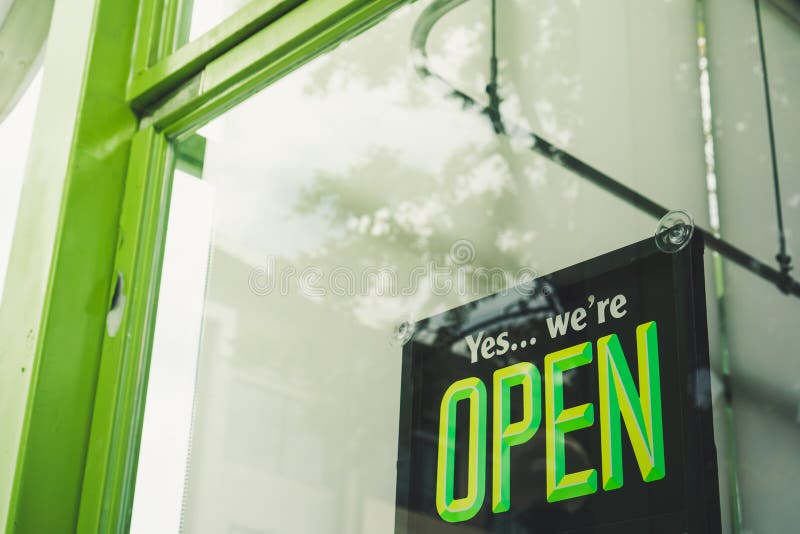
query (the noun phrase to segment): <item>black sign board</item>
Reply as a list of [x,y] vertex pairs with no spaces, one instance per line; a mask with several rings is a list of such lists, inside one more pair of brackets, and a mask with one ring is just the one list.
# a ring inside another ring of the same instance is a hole
[[396,532],[612,533],[712,533],[721,531],[716,456],[713,435],[704,286],[702,238],[698,235],[681,252],[660,252],[652,238],[543,277],[533,286],[487,297],[419,322],[412,338],[404,347],[397,495]]

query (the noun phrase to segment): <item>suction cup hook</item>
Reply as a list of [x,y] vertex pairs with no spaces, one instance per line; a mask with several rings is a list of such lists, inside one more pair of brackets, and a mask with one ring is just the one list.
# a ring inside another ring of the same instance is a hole
[[683,249],[690,241],[694,231],[694,223],[692,217],[688,212],[681,210],[673,210],[662,217],[656,230],[655,237],[656,245],[662,252],[671,253],[675,253]]
[[390,345],[396,347],[402,347],[411,339],[415,331],[415,323],[409,319],[396,325],[393,329],[390,339]]

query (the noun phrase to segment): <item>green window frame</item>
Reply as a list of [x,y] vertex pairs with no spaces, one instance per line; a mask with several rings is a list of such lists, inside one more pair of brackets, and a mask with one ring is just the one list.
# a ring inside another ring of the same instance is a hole
[[[166,226],[173,169],[176,165],[195,170],[203,162],[187,156],[177,143],[188,141],[191,154],[203,153],[203,139],[192,135],[197,128],[303,64],[376,23],[409,0],[254,0],[203,36],[184,45],[192,0],[141,0],[137,2],[98,0],[89,3],[93,8],[89,42],[72,139],[57,141],[69,144],[69,155],[49,276],[38,329],[28,334],[35,346],[23,424],[5,527],[9,533],[82,532],[127,532],[129,525]],[[24,342],[29,323],[21,319],[4,326],[12,348]],[[3,305],[7,309],[26,307],[24,291],[14,291]],[[121,309],[121,326],[110,334],[106,321],[110,308]]]

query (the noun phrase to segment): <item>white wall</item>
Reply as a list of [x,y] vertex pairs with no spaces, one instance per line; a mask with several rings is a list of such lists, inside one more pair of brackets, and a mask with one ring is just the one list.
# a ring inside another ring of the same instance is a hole
[[41,85],[41,71],[34,79],[13,110],[0,125],[0,303],[2,298],[14,230],[22,185],[27,162],[36,111]]

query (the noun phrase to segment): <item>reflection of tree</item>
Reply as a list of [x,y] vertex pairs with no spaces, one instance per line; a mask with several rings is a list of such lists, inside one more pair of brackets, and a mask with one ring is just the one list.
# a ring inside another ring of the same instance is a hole
[[[507,2],[498,2],[498,47],[500,59],[500,88],[503,99],[503,113],[517,123],[528,126],[533,124],[538,132],[566,148],[583,121],[583,116],[574,109],[583,97],[583,84],[580,69],[581,52],[574,28],[576,20],[580,20],[580,2],[564,2],[560,0],[514,0]],[[396,24],[383,24],[380,32],[369,32],[353,42],[345,43],[336,53],[325,56],[310,74],[305,90],[307,94],[322,95],[356,85],[371,89],[386,88],[394,80],[408,78],[411,70],[408,49],[401,44],[408,42],[415,18],[406,16],[396,19]],[[430,37],[428,50],[434,67],[459,88],[483,100],[488,71],[490,37],[488,0],[472,0],[449,12],[434,30]],[[418,104],[423,84],[415,84],[408,88],[408,98],[411,105]],[[364,50],[381,52],[365,54]]]
[[[297,206],[297,214],[323,214],[330,222],[330,237],[324,247],[330,260],[356,253],[367,264],[385,265],[400,249],[426,260],[446,261],[450,245],[457,239],[468,238],[479,247],[476,267],[498,267],[512,272],[533,262],[532,242],[538,230],[537,223],[563,210],[563,200],[574,200],[574,183],[570,183],[559,198],[562,208],[536,196],[536,189],[546,183],[547,166],[523,149],[522,153],[506,140],[486,135],[481,141],[464,144],[450,154],[442,172],[421,171],[420,162],[406,163],[399,152],[380,143],[380,131],[364,138],[373,147],[341,177],[318,171],[314,183],[305,189]],[[557,110],[546,101],[526,97],[545,88],[573,101],[580,99],[580,78],[562,58],[573,37],[564,21],[574,20],[577,6],[549,0],[532,5],[528,2],[501,2],[499,8],[500,31],[499,48],[505,55],[501,71],[505,113],[524,125],[530,122],[524,118],[538,116],[545,133],[567,142],[581,117],[570,115],[570,105]],[[397,45],[408,41],[414,17],[404,16],[392,24],[383,24],[381,32],[369,32],[324,58],[318,67],[310,71],[305,91],[321,97],[357,86],[397,95],[391,105],[405,106],[412,110],[438,104],[439,96],[430,96],[410,68],[407,48]],[[473,1],[448,14],[430,38],[430,56],[456,78],[453,82],[462,87],[474,89],[476,80],[484,83],[488,62],[488,2]],[[541,87],[532,87],[529,71],[549,73],[533,81]],[[326,261],[315,253],[301,260]],[[401,85],[401,92],[389,89]]]
[[[394,248],[404,248],[418,257],[438,259],[443,265],[453,241],[466,237],[481,247],[479,255],[491,259],[491,265],[507,269],[519,268],[519,261],[514,255],[499,249],[496,244],[497,231],[510,221],[501,208],[514,193],[510,183],[493,149],[467,146],[458,150],[448,162],[444,173],[436,175],[405,164],[393,150],[382,147],[372,151],[367,160],[356,164],[348,171],[346,179],[320,172],[312,185],[302,192],[296,213],[326,214],[333,229],[344,230],[344,237],[337,235],[325,247],[331,257],[347,257],[346,252],[355,253],[369,263],[378,264],[390,259]],[[475,170],[482,172],[487,163],[500,172],[493,176],[478,176]],[[312,259],[319,262],[319,255]]]

